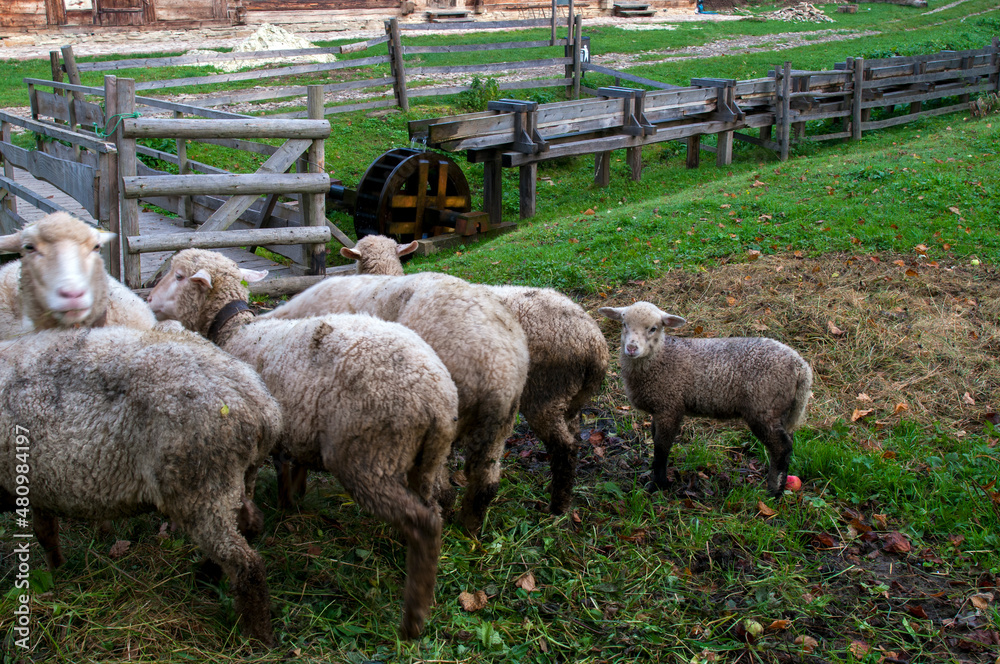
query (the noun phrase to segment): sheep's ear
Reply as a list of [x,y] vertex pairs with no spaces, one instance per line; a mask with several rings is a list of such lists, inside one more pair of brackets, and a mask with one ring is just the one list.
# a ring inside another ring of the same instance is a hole
[[117,233],[110,232],[106,231],[98,231],[99,236],[98,241],[99,245],[103,245],[109,242],[117,237]]
[[21,249],[21,233],[19,232],[10,235],[0,236],[0,252],[20,253]]
[[341,247],[340,252],[341,256],[345,258],[357,261],[361,261],[361,254],[353,249],[346,247]]
[[206,269],[200,269],[190,277],[189,280],[210,290],[212,286],[212,280],[210,275]]
[[415,240],[406,245],[397,245],[396,250],[397,257],[401,257],[412,253],[416,251],[419,245],[419,243]]
[[624,308],[606,307],[598,308],[598,312],[608,318],[619,321],[623,321],[624,312]]
[[661,320],[664,326],[668,328],[678,328],[683,326],[687,322],[684,318],[667,313],[663,313]]
[[241,278],[248,283],[254,283],[263,280],[268,274],[268,270],[253,270],[240,268]]

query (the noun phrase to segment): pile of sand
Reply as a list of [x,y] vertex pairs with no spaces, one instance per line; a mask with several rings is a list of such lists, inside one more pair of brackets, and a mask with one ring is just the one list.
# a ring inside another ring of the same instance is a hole
[[[315,44],[280,27],[265,23],[254,33],[232,48],[232,53],[240,53],[264,51],[318,48]],[[331,54],[320,54],[316,55],[236,60],[217,60],[213,58],[211,62],[198,63],[212,66],[224,72],[234,72],[270,64],[295,62],[302,63],[326,63],[335,61],[336,57]],[[218,56],[216,52],[200,50],[189,51],[186,55],[209,56]]]

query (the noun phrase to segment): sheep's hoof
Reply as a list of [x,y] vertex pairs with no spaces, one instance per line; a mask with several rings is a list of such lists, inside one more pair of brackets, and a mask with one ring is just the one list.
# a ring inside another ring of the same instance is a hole
[[408,640],[414,640],[420,637],[423,630],[423,622],[421,619],[420,621],[404,617],[401,623],[399,630],[401,638]]
[[668,488],[670,484],[665,484],[661,485],[654,481],[650,481],[645,484],[645,491],[652,494],[658,493]]

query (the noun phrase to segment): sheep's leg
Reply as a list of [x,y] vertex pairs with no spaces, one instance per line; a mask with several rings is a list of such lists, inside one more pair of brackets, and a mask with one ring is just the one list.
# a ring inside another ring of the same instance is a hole
[[571,505],[576,472],[576,439],[570,429],[568,406],[564,400],[555,400],[537,407],[522,408],[522,412],[535,435],[544,443],[550,456],[552,479],[550,489],[551,494],[550,511],[554,514],[563,514]]
[[237,518],[237,526],[240,533],[248,540],[252,540],[258,537],[264,529],[264,519],[263,514],[253,501],[244,494],[241,498],[241,504]]
[[280,452],[271,456],[276,471],[277,479],[278,503],[281,509],[289,509],[293,507],[295,499],[300,498],[305,494],[308,471],[307,467],[298,463],[284,452]]
[[46,562],[50,570],[54,570],[66,562],[61,550],[59,535],[59,525],[57,517],[43,510],[33,509],[32,514],[33,527],[35,534],[45,553]]
[[505,419],[499,420],[495,417],[484,417],[476,428],[459,441],[465,443],[466,459],[465,471],[468,482],[467,490],[463,498],[459,519],[467,531],[473,535],[478,534],[484,520],[487,508],[498,492],[501,470],[500,461],[506,440],[512,430],[517,410],[516,400],[512,405]]
[[680,429],[682,417],[672,417],[660,415],[654,415],[652,419],[652,435],[654,444],[652,466],[652,482],[646,487],[649,491],[662,490],[668,487],[670,483],[667,474],[667,464],[674,441]]
[[270,601],[263,560],[238,531],[237,524],[237,509],[225,509],[228,496],[220,496],[209,504],[188,505],[184,513],[168,513],[169,517],[181,527],[212,561],[220,566],[230,580],[230,588],[241,627],[245,634],[269,647],[274,647],[275,642],[270,615]]
[[331,472],[336,471],[339,480],[361,508],[398,529],[407,540],[407,569],[400,634],[407,639],[417,638],[422,631],[432,603],[442,539],[442,522],[436,510],[392,476],[375,472],[380,466],[378,458],[344,458],[328,452],[324,447],[324,463]]
[[767,478],[767,493],[773,497],[777,498],[783,495],[793,448],[793,438],[779,423],[770,425],[759,423],[751,423],[750,427],[753,434],[764,444],[769,456],[769,466]]

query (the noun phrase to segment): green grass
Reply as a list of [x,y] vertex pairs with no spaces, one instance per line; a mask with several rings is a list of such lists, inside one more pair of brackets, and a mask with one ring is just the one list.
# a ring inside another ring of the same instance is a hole
[[[298,511],[278,512],[273,471],[263,470],[257,498],[267,518],[265,534],[255,545],[265,558],[279,649],[253,652],[235,630],[228,589],[197,581],[198,551],[179,533],[158,534],[161,518],[150,516],[119,522],[110,536],[82,523],[63,523],[67,565],[50,575],[36,554],[32,560],[33,661],[534,662],[806,662],[953,661],[994,662],[1000,563],[997,430],[985,421],[1000,407],[999,152],[1000,115],[975,120],[958,113],[864,136],[863,142],[803,146],[784,164],[767,151],[738,144],[732,165],[719,170],[706,152],[700,169],[684,169],[684,147],[669,142],[644,149],[643,180],[631,182],[622,154],[614,153],[610,188],[593,187],[593,159],[580,157],[540,164],[537,216],[510,234],[410,262],[406,270],[440,270],[482,282],[554,286],[574,295],[588,309],[647,298],[689,319],[688,336],[766,334],[790,343],[811,361],[816,377],[809,421],[797,434],[791,472],[803,478],[804,490],[775,501],[763,497],[764,452],[741,425],[689,420],[672,454],[673,490],[651,495],[643,489],[651,452],[647,416],[628,408],[616,361],[594,406],[586,412],[574,513],[557,517],[544,513],[548,467],[543,448],[522,422],[508,442],[500,493],[477,540],[451,525],[446,528],[434,608],[424,637],[411,645],[396,638],[405,549],[394,531],[359,511],[333,480],[317,473]],[[693,76],[760,77],[769,65],[789,58],[797,68],[828,67],[847,56],[982,46],[996,30],[997,12],[959,21],[991,5],[973,0],[930,17],[906,7],[878,4],[856,16],[832,13],[837,24],[808,25],[747,22],[688,25],[655,33],[588,28],[596,52],[658,50],[706,43],[725,36],[820,29],[879,29],[881,36],[778,51],[644,66],[645,74],[680,83]],[[328,169],[351,187],[380,153],[408,143],[407,120],[452,113],[448,100],[419,100],[410,113],[335,118],[326,152]],[[19,661],[9,635],[15,603],[12,518],[0,519],[0,658]],[[191,146],[188,156],[239,172],[260,166],[256,157],[211,146]],[[47,62],[0,67],[3,96],[25,75],[44,76]],[[504,172],[504,217],[517,216],[517,173]],[[472,613],[459,607],[458,594],[478,590],[488,595],[488,606]],[[462,164],[480,207],[482,166]],[[486,36],[492,42],[544,38],[544,31]],[[601,319],[611,350],[617,353],[617,327]],[[133,543],[119,559],[108,553],[117,539]],[[973,608],[976,592],[995,594],[984,610]],[[907,552],[890,550],[896,532],[912,547]],[[747,620],[761,624],[763,633],[747,636]],[[348,216],[333,215],[340,227],[353,232]],[[530,571],[536,591],[516,582]]]

